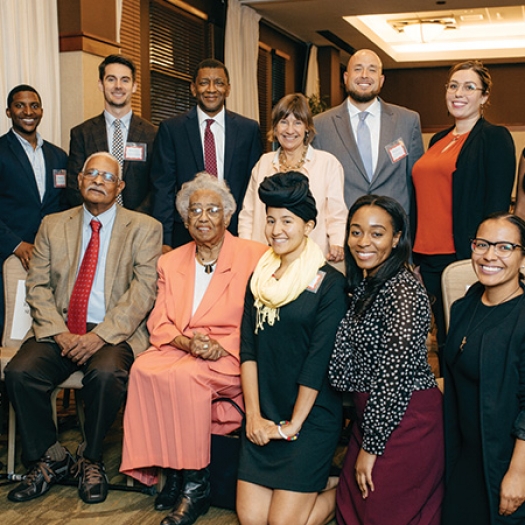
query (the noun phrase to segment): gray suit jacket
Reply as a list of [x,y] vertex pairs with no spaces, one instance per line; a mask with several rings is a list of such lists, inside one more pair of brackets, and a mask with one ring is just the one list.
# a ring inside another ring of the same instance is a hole
[[[351,126],[346,100],[341,104],[315,117],[314,122],[316,133],[313,143],[315,147],[332,153],[343,165],[345,177],[345,202],[349,208],[361,195],[374,194],[390,196],[400,202],[408,215],[413,188],[411,177],[413,164],[424,154],[419,115],[415,112],[399,106],[388,104],[381,100],[381,116],[378,160],[372,181],[369,181],[363,164]],[[390,158],[385,147],[400,138],[403,140],[409,155],[394,163]]]
[[[107,255],[104,290],[106,307],[106,317],[93,331],[108,343],[117,344],[126,340],[136,354],[146,349],[149,343],[146,327],[146,318],[154,303],[156,292],[156,262],[161,253],[162,239],[162,228],[158,221],[141,213],[134,212],[118,206]],[[80,256],[82,233],[83,206],[63,212],[46,216],[36,237],[35,248],[27,279],[27,298],[33,320],[32,327],[25,338],[34,337],[39,341],[50,339],[57,334],[68,331],[66,320],[71,293],[74,285]]]

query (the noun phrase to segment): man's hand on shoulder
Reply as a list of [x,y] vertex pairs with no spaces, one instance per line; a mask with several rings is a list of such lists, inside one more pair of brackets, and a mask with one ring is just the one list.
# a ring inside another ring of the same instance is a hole
[[26,272],[29,268],[29,262],[32,256],[34,248],[34,244],[29,243],[22,241],[19,245],[15,250],[14,253],[20,260]]

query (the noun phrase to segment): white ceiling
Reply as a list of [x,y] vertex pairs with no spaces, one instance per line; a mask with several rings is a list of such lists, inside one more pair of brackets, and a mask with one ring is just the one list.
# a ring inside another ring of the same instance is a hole
[[[505,62],[525,62],[525,1],[498,0],[299,0],[241,0],[241,4],[251,6],[265,19],[303,41],[313,43],[318,46],[335,45],[318,32],[327,31],[354,49],[371,48],[379,53],[386,68],[418,67],[441,65],[448,65],[451,61],[472,58],[483,59],[486,63]],[[407,46],[407,36],[394,30],[386,21],[397,19],[431,18],[437,16],[453,16],[457,29],[444,31],[435,41],[417,46]],[[349,57],[348,51],[341,50],[341,59],[344,64]],[[352,17],[349,24],[343,17]],[[369,17],[362,15],[388,15]]]

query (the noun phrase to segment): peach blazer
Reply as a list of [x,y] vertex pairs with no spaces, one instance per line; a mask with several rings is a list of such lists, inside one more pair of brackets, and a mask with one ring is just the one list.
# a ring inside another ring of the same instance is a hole
[[239,357],[240,339],[240,326],[243,313],[246,284],[258,261],[268,247],[257,242],[237,238],[226,231],[224,241],[213,277],[195,314],[192,317],[192,302],[194,293],[196,245],[193,241],[161,256],[158,262],[158,293],[155,305],[147,323],[151,344],[158,349],[164,349],[178,335],[192,337],[195,330],[204,333],[217,340],[231,356],[209,363],[211,369],[223,374],[240,375]]

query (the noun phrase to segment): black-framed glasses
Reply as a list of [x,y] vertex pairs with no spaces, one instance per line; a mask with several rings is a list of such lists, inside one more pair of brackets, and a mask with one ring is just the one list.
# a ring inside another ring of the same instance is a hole
[[105,183],[112,183],[114,184],[118,182],[118,177],[113,173],[100,170],[96,169],[88,169],[81,174],[86,178],[94,180],[100,175],[103,179]]
[[218,217],[223,208],[216,206],[211,206],[207,208],[197,206],[193,206],[188,209],[188,216],[191,218],[197,218],[201,216],[204,211],[209,218],[214,218]]
[[471,240],[471,248],[472,252],[479,255],[483,255],[487,253],[491,246],[494,246],[494,250],[496,255],[502,258],[507,258],[518,248],[524,251],[524,247],[521,245],[503,241],[495,242],[491,242],[485,239],[479,238],[475,238]]
[[475,91],[483,91],[483,88],[479,88],[475,83],[471,82],[460,83],[452,81],[445,84],[446,91],[453,93],[457,92],[461,87],[464,93],[468,94],[467,95],[475,93]]

